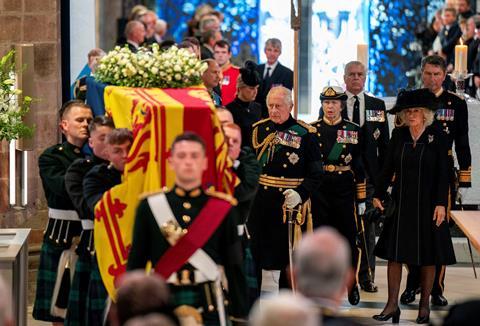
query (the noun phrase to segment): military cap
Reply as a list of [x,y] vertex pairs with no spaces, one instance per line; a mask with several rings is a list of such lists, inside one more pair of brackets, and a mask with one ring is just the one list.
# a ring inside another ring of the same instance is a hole
[[321,101],[326,100],[340,100],[345,101],[349,98],[348,97],[345,92],[341,87],[337,86],[328,86],[324,87],[320,95],[320,99]]
[[427,88],[420,88],[422,89],[409,90],[403,89],[399,91],[395,105],[387,112],[394,114],[399,112],[405,109],[414,108],[425,108],[434,111],[438,108],[438,101],[435,95]]

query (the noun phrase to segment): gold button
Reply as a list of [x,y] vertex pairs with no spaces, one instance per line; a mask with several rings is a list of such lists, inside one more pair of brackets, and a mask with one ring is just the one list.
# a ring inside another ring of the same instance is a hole
[[190,209],[192,205],[191,204],[190,202],[185,202],[184,201],[183,206],[185,209]]
[[279,188],[279,191],[282,192],[283,190],[283,188]]
[[188,230],[187,229],[183,229],[182,232],[183,234],[187,234],[188,232]]
[[287,168],[287,164],[283,164],[283,167],[286,168]]
[[320,127],[320,123],[316,123],[318,124],[315,126]]
[[283,176],[279,177],[282,179],[285,177]]
[[341,163],[338,165],[343,166],[343,164]]
[[321,147],[324,145],[321,143],[318,145]]
[[338,174],[341,175],[342,173],[342,171],[339,171]]
[[268,127],[266,127],[266,130],[269,131],[271,129]]
[[447,123],[445,122],[444,121],[443,126],[447,126]]
[[346,129],[346,126],[344,124],[343,129]]
[[264,186],[264,189],[267,190],[269,188],[266,186]]
[[182,218],[182,219],[185,223],[189,223],[191,221],[191,217],[187,215],[183,215]]
[[344,144],[343,147],[344,148],[348,147]]
[[344,158],[346,156],[343,154],[342,153],[341,158]]
[[288,152],[287,151],[286,156],[289,156],[290,154],[290,152]]
[[321,136],[321,134],[319,133],[317,133],[317,136]]

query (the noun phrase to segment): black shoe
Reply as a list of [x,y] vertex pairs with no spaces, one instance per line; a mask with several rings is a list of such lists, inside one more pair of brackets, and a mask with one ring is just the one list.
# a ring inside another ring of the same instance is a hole
[[414,302],[416,298],[416,289],[409,289],[407,288],[402,294],[400,298],[400,302],[403,304],[408,304]]
[[448,301],[443,295],[439,294],[433,295],[432,293],[431,297],[431,301],[432,305],[439,306],[446,306],[448,305]]
[[361,289],[367,292],[373,293],[378,292],[378,287],[371,281],[366,281],[365,283],[361,283],[360,285]]
[[388,321],[391,317],[392,319],[392,323],[397,324],[399,323],[400,315],[401,312],[398,306],[397,309],[394,311],[388,314],[386,314],[382,313],[378,315],[374,315],[372,318],[378,321]]
[[355,284],[353,288],[352,288],[348,294],[348,300],[351,305],[356,305],[359,303],[360,299],[360,295],[357,284],[356,286]]

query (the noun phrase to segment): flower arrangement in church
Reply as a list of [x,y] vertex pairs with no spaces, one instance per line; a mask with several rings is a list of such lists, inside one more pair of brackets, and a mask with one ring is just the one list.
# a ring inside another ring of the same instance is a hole
[[22,119],[28,111],[33,98],[25,96],[18,101],[22,94],[22,90],[16,87],[15,72],[14,50],[11,50],[0,59],[0,141],[4,140],[9,141],[24,137],[33,135],[33,129],[24,124]]
[[173,46],[162,52],[156,43],[149,49],[141,47],[137,53],[133,53],[126,47],[116,47],[101,59],[95,72],[95,78],[99,81],[108,84],[117,86],[140,87],[148,88],[152,87],[165,88],[182,88],[199,85],[202,82],[201,77],[203,73],[207,68],[207,64],[202,62],[192,53],[186,49],[179,49]]

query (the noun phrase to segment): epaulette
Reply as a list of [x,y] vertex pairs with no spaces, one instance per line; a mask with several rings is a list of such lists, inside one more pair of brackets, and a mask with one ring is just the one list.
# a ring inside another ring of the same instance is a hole
[[317,120],[310,123],[311,126],[312,124],[312,126],[323,121],[323,119],[321,118]]
[[317,131],[316,127],[313,126],[301,120],[297,120],[297,123],[301,126],[305,128],[310,133],[316,133]]
[[451,94],[456,96],[462,100],[464,100],[464,97],[456,93],[449,90],[446,91]]
[[256,127],[257,125],[261,124],[270,120],[270,118],[266,118],[266,119],[261,120],[253,124],[252,127]]
[[168,187],[163,187],[162,189],[153,191],[148,191],[140,194],[139,196],[139,200],[141,200],[145,199],[150,196],[162,193],[165,193],[169,191]]
[[232,196],[228,194],[221,192],[219,192],[209,188],[204,192],[209,196],[210,196],[224,200],[228,202],[233,206],[236,206],[238,203],[238,201]]
[[360,125],[356,123],[346,119],[344,119],[344,121],[354,125],[360,128]]

